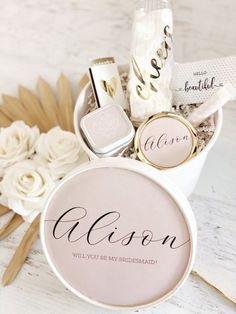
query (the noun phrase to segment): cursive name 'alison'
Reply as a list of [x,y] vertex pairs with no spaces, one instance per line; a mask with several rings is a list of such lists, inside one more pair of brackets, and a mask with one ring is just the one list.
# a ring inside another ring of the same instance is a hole
[[178,136],[178,135],[174,137],[169,137],[167,133],[163,133],[159,136],[152,136],[148,137],[144,144],[144,150],[146,151],[158,149],[161,149],[165,147],[181,143],[182,142],[186,142],[189,140],[189,136],[188,135]]
[[[142,246],[146,246],[155,243],[168,246],[171,249],[177,249],[187,244],[191,240],[179,241],[175,235],[166,234],[166,235],[156,238],[152,230],[145,229],[141,233],[134,230],[132,230],[122,235],[118,225],[121,215],[118,211],[109,211],[98,217],[90,226],[86,226],[87,222],[86,218],[87,214],[87,210],[82,207],[73,207],[66,211],[56,219],[45,220],[45,222],[53,222],[52,236],[57,240],[64,238],[66,238],[69,243],[72,243],[84,240],[90,245],[93,246],[103,242],[111,244],[119,243],[123,246],[127,246],[134,242]],[[83,229],[87,230],[81,234],[80,226],[83,222]]]

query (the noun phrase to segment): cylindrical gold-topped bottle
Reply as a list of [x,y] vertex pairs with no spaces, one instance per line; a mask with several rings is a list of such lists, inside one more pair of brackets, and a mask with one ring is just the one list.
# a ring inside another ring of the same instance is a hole
[[145,0],[139,1],[134,15],[131,50],[131,55],[130,74],[128,86],[132,120],[138,124],[154,114],[164,111],[170,111],[171,107],[172,93],[171,94],[170,84],[172,76],[173,58],[173,21],[171,5],[169,0]]

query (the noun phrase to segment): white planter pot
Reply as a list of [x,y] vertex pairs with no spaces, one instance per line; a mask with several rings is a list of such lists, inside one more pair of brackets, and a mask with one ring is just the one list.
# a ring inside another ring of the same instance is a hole
[[[207,145],[204,150],[190,160],[181,165],[171,169],[163,170],[166,176],[170,178],[184,193],[188,197],[192,194],[196,186],[198,181],[207,156],[210,151],[216,142],[219,136],[222,127],[223,115],[221,108],[215,115],[215,119],[216,127],[215,132],[211,139]],[[91,160],[97,159],[99,158],[87,145],[82,136],[80,128],[80,121],[86,112],[85,102],[89,89],[91,83],[87,82],[82,89],[79,95],[74,111],[74,124],[75,132],[80,143],[85,152],[86,152]]]

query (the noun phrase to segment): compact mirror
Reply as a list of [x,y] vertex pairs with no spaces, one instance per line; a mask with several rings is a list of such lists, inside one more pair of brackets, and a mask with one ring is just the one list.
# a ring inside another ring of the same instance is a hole
[[197,148],[197,136],[196,131],[190,123],[183,117],[171,112],[161,113],[153,116],[141,124],[136,133],[135,142],[135,149],[139,159],[157,168],[162,169],[175,167],[192,158],[196,154]]

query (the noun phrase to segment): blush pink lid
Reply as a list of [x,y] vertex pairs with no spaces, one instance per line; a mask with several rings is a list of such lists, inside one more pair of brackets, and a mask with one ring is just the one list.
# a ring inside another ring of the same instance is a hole
[[83,299],[98,305],[111,308],[139,308],[163,301],[178,289],[189,273],[193,260],[195,241],[193,237],[194,223],[190,218],[192,214],[186,199],[183,199],[183,205],[179,204],[178,191],[173,190],[174,196],[165,188],[169,185],[158,171],[140,162],[128,160],[123,161],[122,158],[111,158],[117,161],[107,160],[91,162],[86,166],[79,168],[77,172],[60,183],[49,199],[41,220],[41,233],[44,250],[49,262],[59,279],[71,290]]

